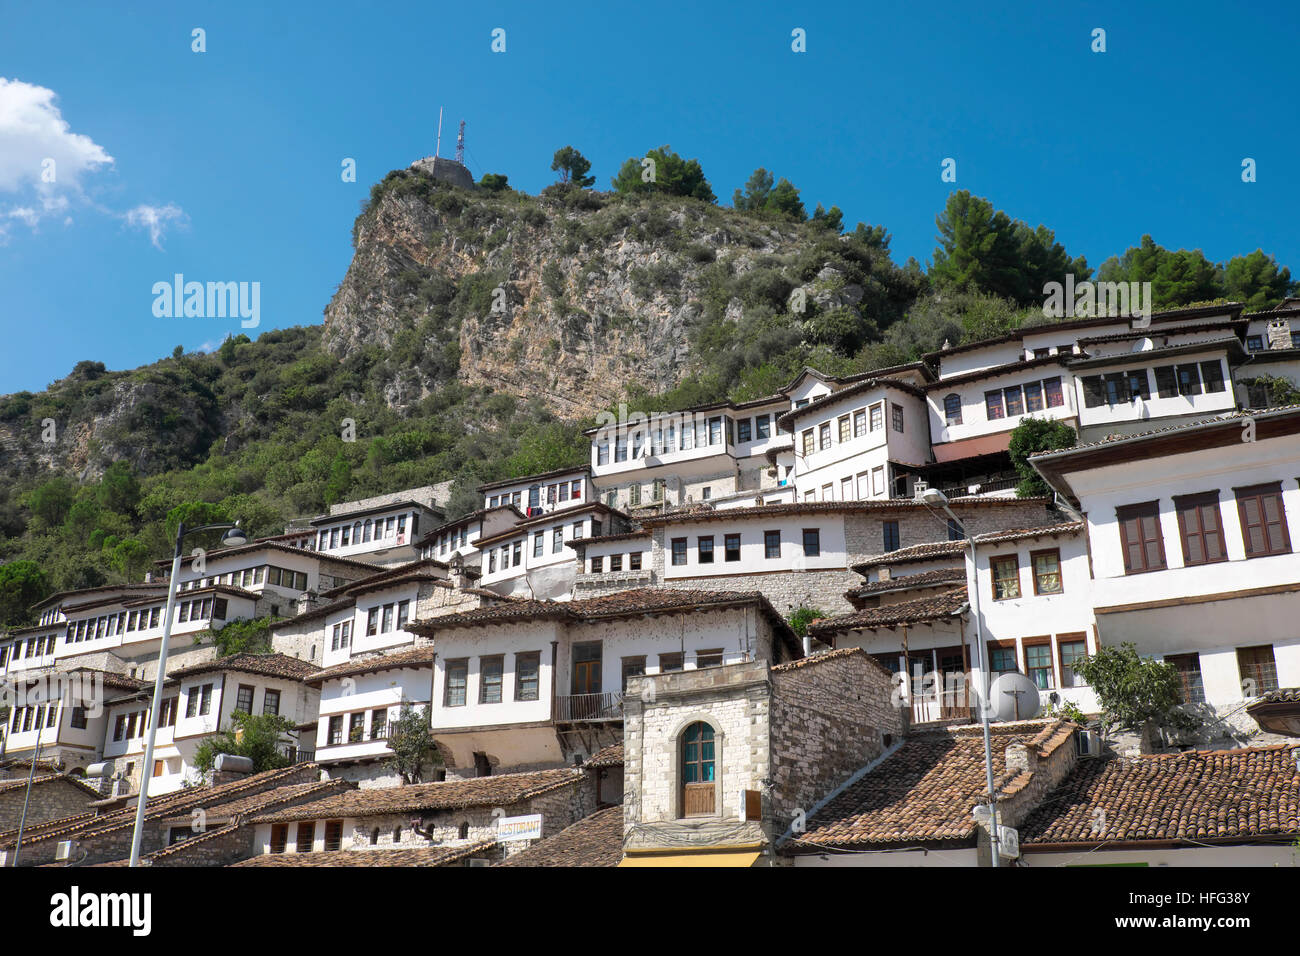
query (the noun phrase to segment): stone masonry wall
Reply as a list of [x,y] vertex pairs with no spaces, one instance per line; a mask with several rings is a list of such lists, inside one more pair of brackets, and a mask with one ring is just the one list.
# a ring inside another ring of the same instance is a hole
[[[82,813],[89,809],[88,804],[97,798],[68,780],[59,779],[40,783],[33,783],[26,819],[28,826]],[[17,780],[24,784],[0,793],[0,831],[16,829],[22,816],[27,790],[24,777]],[[38,768],[37,779],[41,776]]]
[[898,740],[904,729],[900,710],[891,704],[891,676],[860,650],[848,650],[814,657],[798,663],[772,669],[772,780],[770,813],[777,833],[785,831],[798,809],[806,811],[885,750],[884,736]]

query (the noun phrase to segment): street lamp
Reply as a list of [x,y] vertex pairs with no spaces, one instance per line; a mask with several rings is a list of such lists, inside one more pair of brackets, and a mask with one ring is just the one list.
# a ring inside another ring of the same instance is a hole
[[941,509],[961,530],[966,539],[975,586],[971,590],[972,609],[976,627],[976,640],[979,674],[978,686],[985,758],[987,784],[989,793],[990,829],[992,845],[992,867],[1000,866],[999,854],[1000,850],[994,781],[989,713],[989,676],[986,659],[987,651],[982,634],[980,606],[980,593],[974,540],[964,525],[951,510],[947,496],[937,488],[927,488],[918,495],[919,500],[928,506]]
[[139,866],[139,856],[147,799],[147,789],[151,776],[156,733],[166,673],[166,665],[173,620],[182,554],[183,540],[187,535],[216,530],[225,530],[220,543],[224,546],[237,547],[246,543],[248,539],[238,522],[209,524],[187,529],[182,521],[178,525],[164,618],[164,630],[162,635],[142,769],[142,781],[137,803],[129,867]]

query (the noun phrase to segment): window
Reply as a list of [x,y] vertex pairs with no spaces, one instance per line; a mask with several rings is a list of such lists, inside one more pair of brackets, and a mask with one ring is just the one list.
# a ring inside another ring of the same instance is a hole
[[1018,672],[1015,641],[995,645],[990,642],[989,649],[989,668],[995,674],[1014,672]]
[[1281,491],[1280,481],[1241,488],[1234,488],[1247,558],[1289,553],[1291,549]]
[[186,718],[192,718],[197,716],[197,711],[199,699],[199,688],[193,687],[187,693]]
[[872,432],[883,429],[883,413],[884,407],[883,403],[878,403],[870,407],[870,429]]
[[629,487],[629,501],[631,505],[635,506],[640,504],[641,496],[641,487],[639,483],[638,484],[634,484]]
[[515,678],[515,701],[535,701],[539,699],[540,652],[516,653]]
[[904,411],[903,407],[895,403],[891,403],[892,423],[893,430],[900,433],[904,432]]
[[703,722],[696,722],[687,727],[682,736],[682,816],[711,815],[715,810],[715,744],[713,727]]
[[658,655],[659,667],[661,673],[679,671],[683,670],[683,655],[679,652],[673,652],[671,653],[662,653]]
[[739,562],[741,555],[741,536],[738,534],[727,534],[724,538],[724,559],[728,562]]
[[1154,369],[1157,392],[1160,398],[1174,397],[1178,396],[1178,384],[1174,366],[1162,366]]
[[818,446],[819,450],[828,450],[831,446],[831,427],[829,421],[818,426]]
[[853,412],[853,433],[854,437],[860,437],[867,434],[867,422],[865,409],[861,409]]
[[602,664],[603,647],[600,641],[576,643],[573,646],[573,665],[571,694],[578,695],[599,694],[601,690]]
[[379,633],[379,620],[380,610],[377,606],[368,610],[366,636],[373,636]]
[[542,557],[544,552],[544,532],[538,531],[533,534],[533,557],[538,558]]
[[1247,349],[1252,352],[1256,351],[1260,351],[1264,349],[1263,335],[1252,335],[1247,337],[1246,341]]
[[1176,366],[1179,394],[1183,396],[1194,396],[1202,393],[1201,381],[1198,366],[1194,364],[1186,364]]
[[1263,695],[1278,689],[1278,682],[1274,652],[1272,644],[1237,648],[1237,657],[1243,697],[1253,697]]
[[288,835],[288,824],[273,824],[271,830],[270,845],[269,852],[273,854],[284,854],[287,845]]
[[722,421],[721,417],[716,417],[709,420],[708,424],[709,434],[709,445],[721,444],[722,438]]
[[1117,519],[1120,525],[1121,541],[1124,552],[1125,574],[1139,573],[1166,568],[1166,563],[1159,519],[1158,501],[1125,506],[1117,508]]
[[1057,636],[1060,665],[1061,688],[1068,688],[1086,686],[1086,682],[1074,673],[1073,666],[1076,661],[1087,657],[1087,647],[1085,635],[1081,633],[1075,634],[1062,634]]
[[621,691],[626,693],[629,679],[645,675],[646,661],[646,656],[622,657],[621,666]]
[[631,552],[628,556],[628,562],[629,570],[638,571],[642,569],[642,552]]
[[395,605],[391,603],[383,606],[382,625],[382,633],[388,633],[393,630]]
[[714,541],[713,536],[700,536],[697,540],[697,560],[699,564],[713,563],[714,557],[713,549],[714,547]]
[[343,820],[331,820],[325,822],[324,851],[335,851],[340,850],[342,845],[343,825]]
[[1054,684],[1054,676],[1050,640],[1041,638],[1038,642],[1030,644],[1027,640],[1024,647],[1027,674],[1040,690],[1053,688]]
[[1042,387],[1040,382],[1029,382],[1024,385],[1024,393],[1025,407],[1027,412],[1034,412],[1041,411],[1043,407]]
[[612,572],[617,572],[622,571],[623,555],[621,554],[614,554],[609,556],[609,570]]
[[597,463],[599,465],[605,465],[609,463],[609,445],[606,443],[598,446]]
[[814,433],[812,429],[807,429],[801,433],[802,449],[802,455],[805,457],[812,455],[814,451]]
[[802,534],[803,548],[803,552],[805,556],[813,557],[820,556],[820,540],[819,529],[803,529]]
[[504,662],[503,656],[481,657],[480,672],[479,703],[483,704],[502,703],[503,670]]
[[363,711],[349,714],[348,738],[349,742],[362,742],[365,738],[365,727],[366,713]]
[[744,443],[751,441],[751,419],[742,419],[737,422],[737,442]]
[[296,850],[301,853],[309,853],[313,850],[315,835],[315,821],[298,823],[297,829]]
[[1001,389],[985,392],[986,408],[986,414],[989,421],[996,420],[1005,418],[1002,393]]
[[837,420],[838,428],[838,442],[845,443],[849,441],[851,437],[851,420],[849,415],[844,415]]
[[87,729],[87,718],[85,708],[80,706],[74,706],[71,713],[70,720],[70,728],[82,730]]
[[960,395],[956,393],[949,393],[944,399],[945,420],[948,426],[958,425],[962,424],[962,407]]
[[1199,655],[1195,653],[1190,654],[1170,655],[1164,657],[1165,662],[1173,665],[1178,672],[1182,689],[1181,698],[1183,703],[1205,703],[1203,682],[1199,662]]
[[247,714],[252,715],[255,690],[253,686],[242,684],[238,686],[234,710]]
[[410,600],[406,600],[398,603],[397,608],[397,627],[399,630],[404,628],[409,619]]
[[343,715],[334,715],[329,718],[327,741],[328,745],[337,745],[343,743]]
[[665,479],[654,479],[652,487],[652,500],[656,502],[662,502],[664,497],[665,483]]
[[1005,411],[1008,418],[1022,415],[1024,412],[1024,407],[1021,386],[1008,387],[1004,390],[1005,406]]
[[1227,560],[1223,537],[1217,492],[1209,492],[1196,495],[1175,496],[1174,500],[1185,566],[1193,566]]
[[1006,555],[992,558],[990,564],[992,574],[993,590],[993,596],[995,600],[1015,599],[1021,596],[1018,559],[1017,555]]
[[1063,592],[1063,588],[1060,565],[1059,549],[1051,549],[1031,552],[1031,559],[1034,581],[1034,590],[1036,595],[1058,594]]
[[462,659],[447,662],[446,669],[444,706],[449,707],[465,706],[466,701],[466,691],[468,667],[468,660]]
[[872,469],[872,493],[875,497],[884,493],[884,466],[878,466]]
[[718,649],[698,650],[696,653],[696,660],[697,668],[720,666],[723,664],[723,649],[717,648]]
[[768,414],[755,417],[755,428],[756,440],[767,440],[770,436],[770,418]]
[[262,713],[265,715],[278,715],[280,711],[280,690],[268,689],[264,691],[263,709]]
[[966,536],[964,530],[959,522],[952,518],[947,519],[948,537],[948,541],[955,541],[964,540]]
[[887,552],[897,551],[900,546],[900,533],[899,522],[896,520],[884,520],[882,524],[883,550]]
[[209,715],[213,688],[212,682],[201,686],[201,695],[199,709],[200,715]]
[[552,530],[552,554],[559,553],[563,550],[563,527],[557,527]]
[[677,566],[687,565],[687,538],[674,538],[671,543],[672,549],[672,565]]

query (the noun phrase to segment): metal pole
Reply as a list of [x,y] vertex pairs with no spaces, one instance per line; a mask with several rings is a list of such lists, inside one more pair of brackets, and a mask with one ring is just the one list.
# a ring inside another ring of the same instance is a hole
[[129,867],[139,867],[139,857],[147,799],[147,791],[152,772],[152,765],[156,734],[166,673],[166,665],[179,577],[182,552],[182,540],[185,534],[184,523],[179,522],[168,592],[163,632],[159,654],[156,677],[147,732],[141,783],[137,803]]
[[[35,748],[31,762],[22,812],[16,837],[13,867],[17,867],[25,828],[25,822],[28,811],[34,776],[41,746],[42,726],[37,726],[38,733]],[[41,725],[44,724],[46,715],[40,712]]]
[[980,707],[990,812],[990,831],[992,843],[992,868],[1000,867],[998,824],[996,814],[996,797],[994,783],[989,712],[989,676],[986,659],[987,651],[983,638],[980,608],[980,592],[974,539],[946,503],[942,507],[945,512],[962,530],[966,537],[974,582],[971,592],[972,609],[976,630],[976,644],[979,672],[978,688],[980,696]]

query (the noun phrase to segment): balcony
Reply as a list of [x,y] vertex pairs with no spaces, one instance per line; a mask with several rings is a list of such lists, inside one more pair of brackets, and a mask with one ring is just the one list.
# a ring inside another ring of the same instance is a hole
[[301,749],[290,746],[281,752],[289,758],[291,765],[314,762],[315,756],[315,751]]
[[556,698],[555,720],[562,722],[589,721],[621,721],[623,717],[623,695],[617,691],[600,693],[560,696]]

